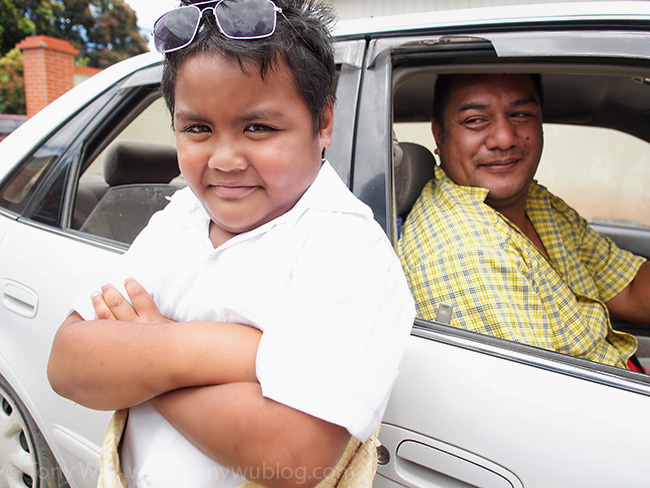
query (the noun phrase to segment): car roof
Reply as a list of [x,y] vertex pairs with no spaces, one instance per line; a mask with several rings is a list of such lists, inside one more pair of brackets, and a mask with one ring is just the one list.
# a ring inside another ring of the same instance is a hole
[[650,1],[603,1],[599,2],[573,2],[501,6],[434,11],[338,21],[332,34],[337,38],[368,36],[376,34],[387,35],[412,34],[418,31],[437,29],[467,28],[515,24],[539,24],[599,22],[632,22],[637,21],[650,22]]
[[393,57],[394,122],[424,122],[432,119],[433,88],[437,75],[442,72],[453,73],[541,73],[545,99],[544,122],[586,125],[611,128],[628,133],[650,142],[647,126],[650,101],[650,7],[649,1],[624,1],[620,2],[578,2],[461,9],[343,21],[336,25],[335,36],[342,41],[357,38],[378,39],[366,63],[369,67],[382,51],[389,50]]

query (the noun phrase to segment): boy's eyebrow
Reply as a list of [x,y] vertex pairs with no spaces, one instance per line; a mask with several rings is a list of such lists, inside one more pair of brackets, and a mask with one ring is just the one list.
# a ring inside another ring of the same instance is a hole
[[[235,119],[236,123],[245,123],[267,118],[280,118],[284,116],[282,112],[272,109],[261,110],[245,114]],[[177,111],[175,114],[175,118],[188,120],[193,122],[206,123],[211,123],[210,119],[194,113],[181,111]]]
[[236,118],[237,121],[241,123],[251,122],[257,120],[268,118],[279,118],[283,117],[283,113],[279,111],[272,109],[264,109],[248,113]]
[[181,110],[174,113],[174,118],[185,119],[193,122],[208,123],[211,121],[207,118],[193,113],[185,112]]

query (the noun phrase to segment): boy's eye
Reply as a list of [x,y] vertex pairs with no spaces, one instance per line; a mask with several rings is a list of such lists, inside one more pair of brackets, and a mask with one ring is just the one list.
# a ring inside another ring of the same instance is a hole
[[184,128],[183,132],[187,133],[191,133],[200,134],[209,133],[211,130],[208,126],[200,124],[193,124],[195,125],[190,125]]
[[264,124],[251,124],[246,127],[245,131],[247,132],[256,133],[274,132],[276,129],[268,125]]

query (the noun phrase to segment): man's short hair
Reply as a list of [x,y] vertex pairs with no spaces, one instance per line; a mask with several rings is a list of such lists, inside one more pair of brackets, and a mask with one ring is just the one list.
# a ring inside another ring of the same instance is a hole
[[[276,0],[275,4],[282,9],[282,14],[278,13],[275,32],[271,36],[259,39],[232,39],[225,36],[219,31],[212,15],[204,15],[200,29],[195,38],[187,47],[174,52],[166,53],[162,82],[162,92],[173,119],[174,111],[174,89],[178,72],[186,60],[193,55],[203,52],[216,52],[228,58],[236,59],[243,71],[246,60],[260,63],[260,74],[263,78],[268,71],[276,68],[280,60],[284,60],[291,72],[298,92],[310,110],[315,134],[320,128],[321,116],[327,106],[335,101],[334,86],[335,66],[333,45],[330,30],[336,18],[332,7],[318,0]],[[183,2],[187,4],[200,3],[198,1]]]
[[[433,114],[433,119],[442,129],[444,121],[444,112],[448,104],[449,97],[456,78],[461,76],[476,77],[486,76],[488,74],[441,74],[437,77],[434,89]],[[530,76],[541,105],[543,105],[543,92],[540,74],[522,74],[519,76]]]

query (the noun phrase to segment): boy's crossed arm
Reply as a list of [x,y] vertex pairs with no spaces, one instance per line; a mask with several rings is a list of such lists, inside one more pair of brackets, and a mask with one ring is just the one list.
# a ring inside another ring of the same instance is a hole
[[185,437],[209,457],[250,480],[254,480],[267,487],[312,487],[329,474],[329,469],[336,465],[351,437],[345,428],[314,417],[262,396],[260,384],[254,383],[232,383],[222,385],[181,389],[153,398],[152,403],[167,420]]
[[55,336],[48,366],[48,376],[53,389],[61,395],[90,408],[105,410],[127,408],[169,391],[185,387],[239,382],[256,382],[255,363],[261,332],[250,327],[220,322],[173,322],[162,316],[152,298],[142,286],[134,280],[130,279],[124,284],[133,306],[111,285],[106,285],[92,297],[97,316],[97,320],[85,321],[75,312],[66,319]]
[[149,400],[178,431],[213,460],[269,487],[312,486],[328,474],[327,469],[336,464],[350,437],[346,429],[263,397],[254,370],[261,331],[250,327],[220,322],[172,322],[163,316],[146,290],[134,280],[127,280],[125,286],[133,306],[111,285],[104,286],[101,294],[92,295],[98,319],[85,322],[76,312],[67,318],[56,335],[48,368],[50,382],[57,393],[89,407],[99,409],[122,409]]

